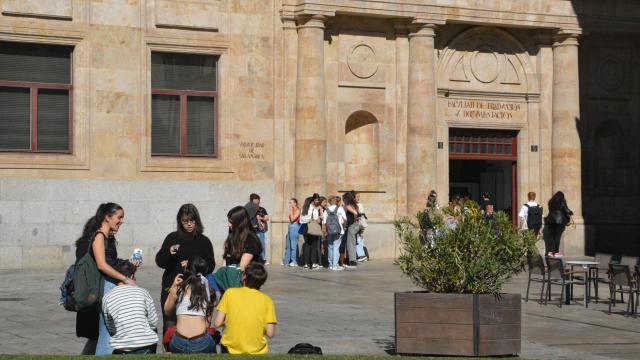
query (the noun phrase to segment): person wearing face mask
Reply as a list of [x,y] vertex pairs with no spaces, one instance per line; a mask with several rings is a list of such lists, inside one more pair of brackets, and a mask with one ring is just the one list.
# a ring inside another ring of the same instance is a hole
[[[192,260],[197,257],[201,257],[205,261],[207,268],[203,275],[206,276],[214,271],[215,265],[214,253],[211,241],[207,236],[203,235],[204,228],[202,224],[198,210],[193,204],[184,204],[180,208],[176,217],[177,226],[177,230],[167,235],[160,249],[156,255],[156,263],[159,267],[164,269],[162,280],[161,305],[163,308],[167,298],[171,287],[176,276],[184,271]],[[175,326],[176,322],[175,315],[163,313],[163,335],[169,327]]]

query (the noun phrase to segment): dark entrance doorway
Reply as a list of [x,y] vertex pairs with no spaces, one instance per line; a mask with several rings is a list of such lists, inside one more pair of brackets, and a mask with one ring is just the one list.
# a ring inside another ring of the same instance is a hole
[[503,211],[511,215],[512,220],[515,224],[517,220],[517,131],[494,130],[464,129],[450,128],[449,133],[449,194],[452,199],[456,197],[468,197],[476,202],[480,201],[481,194],[488,193],[494,205],[495,211]]

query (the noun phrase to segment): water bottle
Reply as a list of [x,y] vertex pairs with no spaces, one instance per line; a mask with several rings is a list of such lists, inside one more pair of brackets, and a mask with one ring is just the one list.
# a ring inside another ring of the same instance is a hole
[[135,249],[134,249],[130,259],[130,261],[134,262],[135,261],[139,262],[140,265],[142,265],[143,259],[143,253],[142,249],[137,248]]

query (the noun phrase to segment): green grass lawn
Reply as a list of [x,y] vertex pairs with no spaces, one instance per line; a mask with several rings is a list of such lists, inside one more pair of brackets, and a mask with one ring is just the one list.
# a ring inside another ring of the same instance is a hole
[[[315,358],[329,360],[378,360],[389,359],[389,356],[344,355],[311,356],[293,355],[266,355],[259,358],[269,360],[307,360],[311,358]],[[188,360],[197,360],[212,359],[212,357],[226,356],[231,357],[230,355],[212,355],[208,354],[196,355],[181,355],[158,354],[154,355],[134,356],[126,356],[125,359],[149,359],[154,358],[165,359]],[[87,359],[86,356],[50,355],[0,355],[0,360],[46,360],[81,359]],[[465,359],[460,357],[451,358],[441,357],[402,357],[403,360],[417,360],[436,359],[440,360],[453,359]],[[256,356],[233,356],[233,359],[242,360],[255,360]],[[107,358],[113,358],[124,359],[120,356],[115,355]],[[482,358],[483,360],[494,358]]]

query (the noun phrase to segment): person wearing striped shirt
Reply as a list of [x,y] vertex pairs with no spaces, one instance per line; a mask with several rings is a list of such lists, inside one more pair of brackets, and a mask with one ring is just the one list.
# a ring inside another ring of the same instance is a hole
[[[158,318],[152,298],[147,290],[137,286],[119,282],[116,287],[103,298],[102,309],[107,329],[111,335],[110,344],[114,349],[113,354],[151,354],[156,353],[156,347],[158,342],[157,327]],[[126,260],[118,263],[114,269],[131,279],[135,280],[136,267],[130,262]]]

